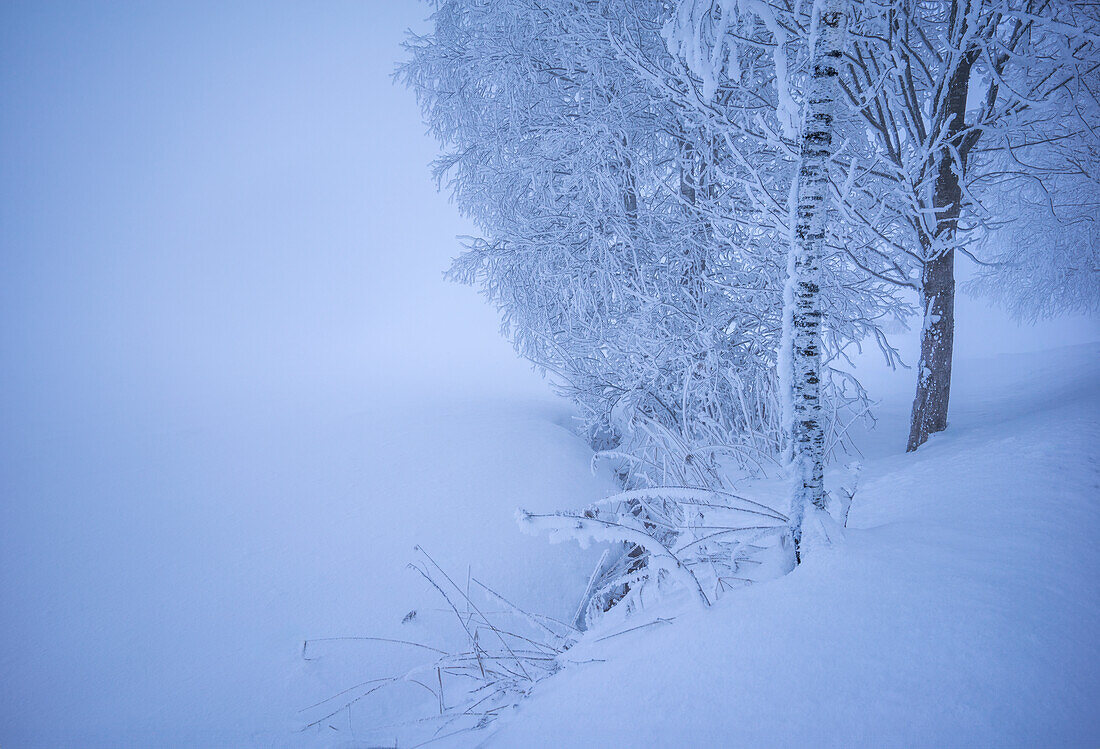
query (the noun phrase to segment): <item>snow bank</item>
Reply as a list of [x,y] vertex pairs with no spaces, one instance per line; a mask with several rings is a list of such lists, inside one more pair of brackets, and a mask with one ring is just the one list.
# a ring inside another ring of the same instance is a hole
[[[575,655],[605,660],[571,667],[542,686],[485,745],[489,747],[688,746],[1092,746],[1100,739],[1100,649],[1095,636],[1100,604],[1096,589],[1100,566],[1096,446],[1100,437],[1100,350],[1094,345],[959,364],[952,427],[913,455],[902,454],[903,441],[891,435],[892,453],[867,461],[844,543],[811,555],[793,575],[725,597],[710,613],[682,612],[671,625],[653,626],[584,646]],[[907,391],[889,402],[900,413]]]

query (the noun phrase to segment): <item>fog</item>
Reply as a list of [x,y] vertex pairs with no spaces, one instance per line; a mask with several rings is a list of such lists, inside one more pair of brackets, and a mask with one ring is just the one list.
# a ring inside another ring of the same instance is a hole
[[[367,389],[367,381],[433,378],[432,363],[447,361],[447,376],[492,386],[497,369],[517,371],[507,347],[497,336],[495,317],[470,290],[442,282],[441,274],[459,247],[455,235],[473,233],[434,185],[426,169],[437,148],[425,132],[412,96],[390,80],[405,28],[423,28],[427,7],[417,3],[369,1],[340,3],[6,3],[0,37],[0,250],[0,339],[3,419],[23,426],[66,423],[76,414],[104,414],[135,403],[164,417],[213,402],[299,397],[307,391]],[[963,357],[1037,348],[1096,337],[1096,323],[1085,319],[1062,320],[1019,329],[981,303],[961,303],[957,347]]]
[[[0,636],[4,641],[0,738],[35,736],[35,726],[91,719],[72,713],[107,679],[88,653],[115,638],[111,611],[142,606],[125,585],[97,594],[117,565],[138,564],[159,544],[185,555],[189,537],[209,537],[202,519],[165,529],[146,519],[105,529],[87,524],[95,517],[127,516],[157,497],[160,466],[201,495],[206,484],[173,437],[149,453],[150,437],[217,423],[229,414],[298,412],[315,406],[350,413],[400,392],[453,402],[468,397],[540,398],[547,386],[498,334],[498,317],[473,290],[446,282],[441,275],[460,248],[455,236],[475,233],[434,183],[427,168],[438,148],[426,133],[413,96],[391,80],[405,29],[423,28],[428,6],[408,0],[348,2],[4,3],[0,11],[0,368]],[[962,358],[1034,350],[1097,338],[1096,321],[1078,317],[1021,328],[979,302],[962,301],[958,311],[957,350]],[[146,714],[142,689],[161,686],[154,674],[132,684],[126,709],[100,696],[101,722]],[[95,571],[100,547],[140,536],[149,549]],[[319,474],[330,470],[316,444],[302,438]],[[232,428],[210,444],[239,444],[250,432]],[[571,466],[587,479],[587,456],[580,447]],[[204,513],[231,494],[205,492]],[[215,448],[191,445],[208,469]],[[179,646],[205,652],[209,644],[198,637]],[[120,666],[136,672],[157,667],[134,660]],[[177,720],[202,725],[209,716],[192,713]],[[309,607],[309,599],[287,598],[286,608]],[[294,461],[293,449],[282,446],[277,460]],[[168,718],[155,714],[147,738]],[[139,586],[142,592],[165,581],[151,578]],[[903,348],[913,352],[916,336],[908,334]],[[286,641],[317,633],[294,630]],[[82,619],[100,628],[81,631]]]
[[[405,29],[422,24],[427,10],[415,3],[5,3],[0,11],[0,626],[0,744],[15,746],[287,746],[299,709],[338,690],[296,671],[303,637],[380,631],[397,614],[392,592],[411,582],[404,569],[416,541],[436,546],[456,521],[430,527],[448,479],[491,488],[501,481],[478,474],[496,465],[506,494],[540,470],[534,455],[509,468],[495,432],[514,435],[523,407],[483,401],[545,397],[545,385],[499,336],[497,317],[473,290],[445,282],[442,275],[468,227],[431,180],[427,166],[436,153],[411,95],[390,80]],[[414,476],[420,449],[445,444],[447,468]],[[488,412],[477,441],[455,424]],[[580,444],[574,479],[561,492],[591,479]],[[508,509],[492,527],[515,528]],[[491,538],[468,539],[493,554]]]
[[470,232],[432,183],[426,164],[435,156],[411,95],[390,81],[404,29],[419,24],[426,10],[413,3],[355,2],[317,5],[268,3],[5,4],[0,44],[3,106],[0,110],[2,293],[3,405],[7,423],[64,422],[75,414],[102,414],[138,404],[163,416],[213,401],[299,397],[310,390],[366,388],[368,380],[430,377],[429,362],[448,361],[448,377],[493,378],[493,367],[511,365],[509,349],[497,337],[495,317],[470,290],[444,283],[441,274],[457,250],[455,235]]

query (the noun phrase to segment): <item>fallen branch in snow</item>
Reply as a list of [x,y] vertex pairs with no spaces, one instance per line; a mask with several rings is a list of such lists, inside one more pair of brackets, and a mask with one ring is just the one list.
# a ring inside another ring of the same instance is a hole
[[669,624],[673,622],[676,617],[671,617],[665,618],[660,617],[650,622],[632,627],[627,629],[597,638],[594,642],[600,642],[635,631],[648,628],[660,624]]

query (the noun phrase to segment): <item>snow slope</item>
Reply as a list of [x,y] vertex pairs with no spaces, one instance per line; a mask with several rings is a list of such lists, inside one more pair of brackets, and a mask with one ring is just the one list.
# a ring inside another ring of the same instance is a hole
[[957,363],[951,427],[912,455],[903,454],[905,391],[898,390],[881,411],[883,431],[864,436],[868,459],[843,543],[812,554],[791,576],[726,596],[712,612],[682,613],[674,621],[586,645],[572,656],[606,660],[571,667],[547,682],[483,745],[490,747],[666,746],[671,747],[781,746],[1095,746],[1100,739],[1100,644],[1096,638],[1100,599],[1100,554],[1096,542],[1100,496],[1100,345]]

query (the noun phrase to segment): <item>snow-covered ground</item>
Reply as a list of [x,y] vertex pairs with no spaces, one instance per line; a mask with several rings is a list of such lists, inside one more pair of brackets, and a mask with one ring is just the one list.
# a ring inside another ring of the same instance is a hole
[[584,645],[570,657],[606,661],[571,666],[537,691],[484,745],[488,747],[674,746],[693,747],[756,746],[1095,746],[1100,739],[1100,648],[1096,636],[1100,610],[1100,552],[1094,540],[1100,530],[1100,344],[958,362],[951,427],[912,455],[903,453],[905,391],[892,392],[880,412],[880,428],[862,437],[868,457],[843,542],[813,554],[790,576],[726,596],[713,611],[680,614],[674,622]]
[[[360,705],[325,732],[296,732],[314,712],[298,712],[354,683],[412,665],[405,648],[378,643],[334,643],[301,660],[303,638],[372,635],[438,643],[429,613],[440,601],[403,566],[419,542],[447,569],[492,581],[519,604],[561,617],[569,614],[593,558],[568,545],[553,546],[520,534],[511,515],[517,503],[536,510],[575,506],[612,491],[608,479],[590,475],[586,448],[567,428],[568,411],[535,391],[493,394],[464,383],[460,392],[417,393],[379,386],[380,398],[334,391],[271,408],[223,410],[187,425],[159,428],[98,423],[29,442],[4,434],[4,498],[2,537],[2,746],[342,746],[372,725],[405,716],[394,701]],[[546,682],[492,736],[466,736],[456,745],[518,746],[1093,745],[1099,737],[1100,649],[1096,641],[1100,479],[1095,446],[1100,435],[1100,346],[959,362],[952,428],[912,456],[902,453],[906,389],[892,394],[881,410],[880,428],[860,438],[868,456],[844,543],[813,555],[789,577],[728,595],[711,612],[679,614],[675,623],[581,645],[569,660],[603,659],[570,667]],[[421,621],[399,623],[414,608]]]
[[[311,737],[292,734],[313,714],[298,711],[358,681],[398,670],[401,647],[347,643],[314,650],[316,661],[302,661],[302,639],[355,635],[384,636],[438,642],[431,620],[399,624],[408,611],[439,608],[441,601],[406,565],[419,543],[449,571],[486,580],[518,603],[566,617],[576,605],[592,561],[570,548],[532,542],[517,531],[509,508],[521,501],[550,510],[605,492],[605,484],[590,474],[585,446],[564,426],[569,413],[550,399],[465,392],[386,395],[372,403],[351,394],[334,402],[303,402],[266,412],[229,412],[185,428],[120,430],[115,423],[22,446],[9,437],[4,444],[0,579],[3,587],[0,706],[0,746],[9,747],[285,746]],[[367,708],[358,720],[380,722]]]
[[[435,595],[406,565],[418,543],[460,579],[476,575],[519,604],[550,615],[571,615],[595,553],[521,534],[513,511],[578,507],[613,491],[607,476],[591,475],[588,450],[569,430],[570,412],[497,336],[495,316],[471,293],[440,280],[458,234],[470,232],[431,184],[424,167],[434,154],[411,97],[388,80],[404,29],[424,16],[417,3],[296,3],[80,5],[8,2],[0,10],[0,657],[0,748],[362,746],[367,726],[396,719],[423,696],[398,691],[304,733],[298,729],[325,712],[306,708],[359,681],[394,672],[420,656],[403,646],[365,641],[326,642],[302,657],[303,639],[369,635],[430,642],[448,636]],[[706,615],[681,615],[674,624],[589,644],[606,662],[572,666],[547,682],[491,735],[461,738],[497,746],[676,746],[850,743],[863,738],[904,745],[1096,743],[1097,663],[1097,350],[1092,346],[1022,356],[959,360],[951,429],[910,457],[900,453],[912,373],[873,383],[886,398],[877,430],[861,437],[867,466],[845,544],[812,557],[793,576],[732,595]],[[957,347],[984,354],[1096,337],[1094,323],[1049,323],[1026,335],[962,303]]]

